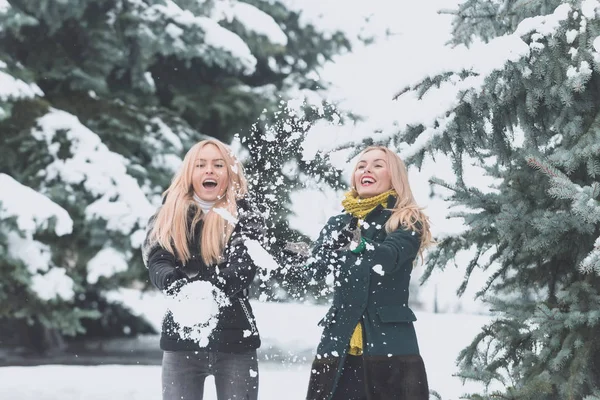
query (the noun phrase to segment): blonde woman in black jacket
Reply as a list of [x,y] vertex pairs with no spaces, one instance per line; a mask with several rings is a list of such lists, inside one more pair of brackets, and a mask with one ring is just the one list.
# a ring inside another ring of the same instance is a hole
[[200,280],[214,286],[214,293],[227,300],[225,306],[219,307],[215,327],[205,343],[199,342],[196,327],[181,327],[172,312],[168,311],[163,321],[160,346],[164,352],[162,366],[162,400],[202,400],[205,377],[214,375],[218,400],[237,399],[256,400],[258,391],[258,368],[256,350],[260,345],[260,338],[246,290],[254,278],[257,268],[248,251],[248,241],[263,241],[265,224],[261,215],[247,200],[247,184],[242,167],[226,145],[216,140],[204,140],[193,146],[185,156],[182,166],[163,196],[163,204],[149,221],[147,237],[143,247],[143,256],[152,284],[171,297],[192,286],[187,286]]

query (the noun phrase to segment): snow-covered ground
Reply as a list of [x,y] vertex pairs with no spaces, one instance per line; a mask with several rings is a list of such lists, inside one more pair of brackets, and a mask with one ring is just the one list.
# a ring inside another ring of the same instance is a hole
[[[115,365],[93,366],[71,366],[50,365],[30,367],[0,367],[0,400],[94,400],[98,399],[125,400],[160,400],[160,366],[127,366]],[[263,355],[260,360],[260,379],[259,398],[263,400],[296,399],[304,399],[310,368],[310,357],[318,342],[321,330],[316,324],[326,311],[327,306],[313,305],[253,302],[253,306],[263,341]],[[427,368],[430,388],[441,394],[444,400],[457,399],[464,393],[479,389],[477,385],[469,383],[465,386],[453,375],[456,371],[455,360],[460,350],[466,346],[490,317],[464,314],[436,314],[416,311],[418,320],[415,324],[423,357]],[[296,363],[267,360],[264,355],[275,349],[299,356]],[[154,309],[160,300],[160,296],[149,296],[139,300],[146,304],[146,309]],[[216,399],[212,377],[205,388],[205,400]],[[148,316],[155,324],[161,316],[156,312]]]

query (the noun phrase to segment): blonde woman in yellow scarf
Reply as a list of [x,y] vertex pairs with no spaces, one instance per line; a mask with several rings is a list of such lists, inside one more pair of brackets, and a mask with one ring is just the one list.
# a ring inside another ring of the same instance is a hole
[[307,400],[358,400],[367,399],[427,400],[429,396],[426,371],[420,354],[413,323],[417,318],[408,306],[410,276],[415,261],[432,241],[428,218],[416,203],[409,185],[406,167],[398,155],[384,147],[369,147],[360,154],[351,178],[352,187],[343,200],[344,213],[330,218],[312,250],[308,271],[314,279],[321,280],[331,271],[335,278],[332,306],[320,323],[323,332],[311,370]]

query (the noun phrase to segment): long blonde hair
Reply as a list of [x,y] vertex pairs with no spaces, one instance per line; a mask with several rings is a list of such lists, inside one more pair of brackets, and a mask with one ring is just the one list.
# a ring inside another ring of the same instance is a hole
[[[247,194],[247,183],[241,164],[226,145],[215,139],[201,141],[192,146],[186,155],[180,168],[173,178],[169,187],[163,194],[163,204],[158,213],[149,237],[154,239],[164,248],[175,255],[185,264],[191,257],[193,251],[189,247],[189,242],[193,234],[194,228],[200,219],[204,220],[202,231],[200,247],[200,254],[206,265],[212,265],[219,262],[234,227],[216,212],[210,212],[204,215],[203,211],[196,205],[193,194],[192,178],[196,160],[201,149],[208,145],[213,145],[217,147],[227,165],[229,181],[224,196],[216,201],[214,207],[225,208],[232,216],[237,217],[237,209],[236,200],[243,197]],[[195,213],[191,222],[189,219],[190,211]]]
[[[380,150],[384,152],[386,156],[390,173],[392,188],[397,192],[397,200],[393,208],[393,213],[385,224],[385,228],[388,233],[397,229],[401,226],[419,233],[421,238],[419,254],[423,260],[423,251],[428,247],[434,243],[430,229],[429,217],[423,212],[423,208],[418,206],[412,192],[409,182],[407,169],[405,164],[397,154],[386,147],[380,146],[369,146],[360,153],[360,158],[369,151]],[[354,179],[355,173],[358,167],[358,162],[352,171],[351,180],[353,183],[351,190],[354,196],[358,195],[354,186]]]

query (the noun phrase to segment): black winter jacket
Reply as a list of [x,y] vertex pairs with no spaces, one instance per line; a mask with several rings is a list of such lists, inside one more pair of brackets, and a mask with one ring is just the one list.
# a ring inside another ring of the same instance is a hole
[[[207,346],[201,348],[198,343],[192,340],[181,338],[178,333],[178,327],[171,314],[168,310],[163,320],[160,346],[162,350],[173,351],[198,350],[217,351],[233,353],[246,351],[258,348],[261,342],[252,309],[247,296],[247,289],[255,277],[257,266],[249,255],[245,240],[252,239],[264,244],[265,222],[260,213],[247,200],[243,199],[237,201],[238,211],[238,221],[224,251],[222,262],[217,265],[205,265],[198,251],[202,232],[202,220],[195,226],[193,235],[190,241],[190,249],[196,249],[191,258],[186,265],[157,243],[150,243],[147,236],[142,249],[143,259],[149,271],[150,280],[155,287],[164,292],[176,281],[182,280],[183,284],[199,280],[207,281],[224,292],[229,297],[230,305],[220,309],[217,324],[211,335]],[[149,220],[147,231],[150,232],[155,216]]]

